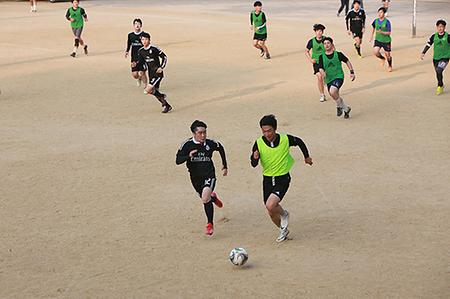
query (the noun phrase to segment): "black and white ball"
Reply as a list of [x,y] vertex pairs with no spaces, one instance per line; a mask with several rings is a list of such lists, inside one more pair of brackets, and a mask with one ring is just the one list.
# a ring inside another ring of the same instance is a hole
[[248,258],[248,254],[244,248],[237,247],[230,251],[229,258],[232,264],[238,266],[242,266],[247,262]]

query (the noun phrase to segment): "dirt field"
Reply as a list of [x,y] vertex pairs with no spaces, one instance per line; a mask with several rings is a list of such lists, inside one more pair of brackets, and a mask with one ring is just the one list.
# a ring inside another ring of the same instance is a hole
[[[40,2],[38,14],[30,14],[26,2],[0,2],[0,298],[323,298],[450,298],[450,88],[441,97],[434,96],[436,81],[429,52],[424,62],[418,59],[426,40],[433,32],[436,18],[450,16],[449,1],[428,1],[419,8],[419,39],[410,39],[410,1],[392,1],[394,73],[387,73],[372,55],[367,37],[363,46],[364,58],[359,60],[345,31],[343,18],[335,17],[336,1],[296,1],[265,1],[272,61],[263,61],[252,47],[248,19],[251,3],[247,1],[112,1],[82,2],[90,18],[84,33],[92,54],[74,59],[69,56],[74,41],[64,15],[69,4]],[[251,168],[249,161],[251,146],[260,133],[257,121],[268,112],[278,116],[280,131],[303,137],[316,164],[307,168],[298,149],[292,150],[297,162],[292,171],[292,185],[283,203],[291,215],[291,241],[276,245],[277,232],[262,205],[261,170]],[[203,235],[205,220],[202,204],[192,189],[185,166],[175,166],[175,154],[180,143],[191,135],[188,127],[196,117],[209,123],[209,137],[222,141],[227,151],[230,168],[229,177],[219,179],[217,190],[226,206],[216,212],[215,236],[208,238]],[[356,82],[345,81],[343,97],[353,108],[351,120],[336,118],[334,102],[319,103],[311,65],[304,58],[304,49],[315,22],[323,22],[328,28],[325,33],[334,37],[337,48],[347,54],[355,67]],[[162,88],[175,108],[169,115],[162,115],[154,97],[144,95],[129,75],[129,61],[122,56],[127,35],[134,17],[141,17],[156,43],[170,58]],[[228,252],[237,245],[247,249],[250,256],[248,266],[238,270],[227,261]],[[368,18],[372,22],[378,2],[366,3]],[[446,82],[450,84],[450,72],[446,70]]]

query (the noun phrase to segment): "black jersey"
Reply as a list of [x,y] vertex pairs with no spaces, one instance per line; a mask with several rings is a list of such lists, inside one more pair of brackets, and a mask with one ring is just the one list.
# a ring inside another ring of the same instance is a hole
[[[191,178],[215,178],[215,169],[214,164],[212,158],[214,151],[219,151],[222,161],[223,168],[227,168],[227,163],[226,158],[225,151],[223,147],[220,143],[213,140],[207,139],[203,144],[196,142],[192,137],[185,142],[181,146],[177,153],[176,158],[176,164],[179,165],[186,162]],[[190,152],[194,150],[198,151],[191,157],[189,157]]]
[[143,45],[141,41],[141,37],[144,32],[145,31],[142,31],[138,33],[134,32],[130,32],[128,35],[126,52],[130,52],[130,48],[131,50],[131,61],[138,61],[138,53],[139,49],[143,47]]
[[346,17],[346,22],[347,30],[349,30],[355,33],[360,32],[361,32],[365,25],[366,17],[365,12],[362,8],[357,11],[353,9],[349,11]]
[[164,68],[167,63],[167,57],[164,52],[157,47],[152,45],[147,48],[143,47],[139,49],[138,54],[138,62],[140,65],[144,65],[147,69],[150,78],[159,77],[163,77],[163,73],[155,73],[158,68]]

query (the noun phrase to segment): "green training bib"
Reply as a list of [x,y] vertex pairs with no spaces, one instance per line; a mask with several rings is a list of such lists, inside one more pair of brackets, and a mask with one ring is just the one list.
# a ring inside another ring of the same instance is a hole
[[70,18],[72,18],[76,21],[72,22],[71,23],[71,27],[77,29],[83,27],[84,23],[84,21],[83,17],[81,13],[81,9],[79,6],[75,11],[72,6],[69,9]]
[[[376,19],[375,24],[375,28],[376,30],[380,30],[384,32],[387,32],[387,21],[389,21],[385,18],[381,24],[379,24],[379,19]],[[376,33],[375,40],[376,40],[383,43],[387,43],[391,42],[391,36],[389,35],[383,35],[379,33]]]
[[[325,52],[325,51],[324,47],[323,42],[321,43],[317,42],[316,38],[313,38],[312,41],[313,45],[312,49],[312,53],[311,57],[316,60],[318,60],[321,54]],[[322,41],[326,37],[322,36],[322,37]]]
[[444,36],[441,38],[439,38],[439,34],[436,32],[434,36],[434,40],[433,42],[434,48],[434,52],[433,59],[436,60],[446,59],[450,58],[450,43],[448,43],[448,32],[445,32]]
[[341,61],[339,60],[338,53],[337,51],[334,51],[333,56],[330,60],[326,54],[322,54],[323,59],[323,63],[324,69],[326,73],[326,77],[325,80],[327,84],[331,82],[336,79],[344,79],[344,72],[343,70]]
[[261,29],[257,29],[255,28],[259,27],[264,24],[263,19],[263,17],[264,13],[262,12],[261,11],[259,15],[256,15],[255,11],[252,12],[253,25],[255,29],[255,33],[260,34],[265,34],[267,33],[267,29],[265,24]]

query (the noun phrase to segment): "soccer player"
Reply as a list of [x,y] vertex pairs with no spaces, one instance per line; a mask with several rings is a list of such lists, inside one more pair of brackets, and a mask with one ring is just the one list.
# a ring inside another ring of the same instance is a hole
[[72,0],[72,7],[69,8],[66,13],[66,19],[71,22],[71,26],[75,39],[74,45],[74,49],[70,56],[75,58],[76,56],[79,45],[83,46],[84,52],[86,56],[88,53],[88,47],[83,40],[81,36],[84,26],[84,22],[88,22],[88,18],[86,13],[84,9],[79,6],[79,0]]
[[214,227],[213,219],[214,215],[214,209],[213,202],[219,209],[224,205],[214,191],[216,184],[215,168],[212,158],[214,152],[218,151],[222,160],[222,172],[223,176],[227,176],[228,170],[225,151],[223,146],[218,142],[207,138],[207,126],[203,121],[195,120],[190,127],[193,137],[184,142],[179,149],[176,156],[176,164],[179,165],[185,163],[188,169],[192,185],[195,190],[203,201],[204,208],[207,219],[207,223],[205,231],[205,235],[212,235]]
[[[380,59],[383,67],[386,59],[388,62],[388,71],[392,73],[392,67],[391,44],[391,24],[389,20],[385,17],[386,11],[385,7],[378,8],[378,18],[373,21],[372,26],[373,28],[370,40],[371,43],[375,33],[374,50],[374,55]],[[383,48],[385,55],[385,57],[380,53]]]
[[143,47],[138,50],[138,62],[132,62],[131,66],[134,67],[145,68],[147,72],[148,79],[148,83],[145,88],[145,93],[147,93],[155,96],[162,105],[163,108],[162,113],[167,113],[172,110],[172,106],[166,100],[167,96],[159,91],[160,84],[164,76],[163,70],[166,66],[167,62],[167,57],[165,53],[157,47],[150,44],[151,40],[150,34],[146,32],[141,34],[141,39]]
[[361,46],[364,30],[365,32],[365,22],[366,18],[365,11],[361,8],[361,4],[360,0],[353,0],[353,9],[349,11],[346,17],[346,25],[348,34],[353,36],[355,43],[354,45],[359,57],[362,58],[361,51]]
[[304,142],[300,138],[285,134],[277,134],[277,121],[274,115],[266,115],[260,121],[260,126],[263,136],[257,139],[252,148],[252,153],[250,158],[252,167],[256,167],[260,160],[263,171],[263,199],[265,206],[272,221],[276,226],[280,228],[279,235],[275,242],[281,242],[285,241],[289,233],[288,227],[289,215],[288,211],[282,208],[280,204],[287,192],[291,181],[290,170],[295,162],[290,153],[290,146],[298,146],[303,153],[305,164],[313,165],[312,159]]
[[315,33],[315,37],[309,40],[306,46],[305,54],[308,59],[313,65],[313,74],[317,77],[317,81],[318,87],[320,94],[320,102],[325,102],[326,100],[324,89],[324,83],[323,78],[319,70],[318,60],[321,54],[324,52],[323,41],[324,38],[323,33],[325,29],[325,26],[321,24],[316,24],[312,27]]
[[344,112],[344,118],[348,119],[350,116],[351,107],[346,105],[339,93],[340,88],[343,86],[344,80],[344,72],[342,66],[342,62],[345,62],[350,71],[350,76],[353,82],[355,80],[355,76],[353,67],[348,58],[342,53],[335,50],[332,38],[326,37],[324,41],[325,52],[319,57],[319,67],[327,85],[330,96],[336,101],[337,111],[337,115],[339,118]]
[[382,0],[382,4],[385,9],[385,10],[386,16],[390,5],[390,0]]
[[30,12],[37,12],[37,0],[30,0],[30,4],[31,8],[30,7]]
[[147,78],[145,72],[145,70],[142,65],[137,64],[138,60],[138,51],[143,45],[141,41],[141,37],[144,32],[142,29],[142,19],[134,19],[133,24],[135,30],[128,34],[127,47],[125,53],[125,58],[127,58],[131,49],[131,63],[136,65],[131,67],[132,77],[137,80],[137,86],[141,86],[143,81],[145,87],[147,84]]
[[446,67],[448,66],[450,58],[450,35],[445,31],[446,27],[446,21],[442,20],[438,20],[436,23],[437,32],[433,34],[430,38],[421,55],[421,59],[423,60],[426,53],[433,44],[434,55],[433,53],[433,62],[436,73],[438,84],[436,95],[442,94],[444,90],[443,77],[443,73]]
[[261,57],[265,57],[265,59],[270,59],[270,54],[268,49],[265,43],[267,39],[267,30],[266,17],[264,12],[262,12],[262,4],[259,0],[254,3],[254,11],[251,12],[250,17],[250,22],[251,26],[250,27],[254,32],[253,43],[254,47],[261,51]]
[[344,10],[344,6],[345,8],[345,13],[347,16],[349,9],[349,1],[351,0],[341,0],[341,5],[339,9],[338,8],[337,16],[339,17],[341,12]]

